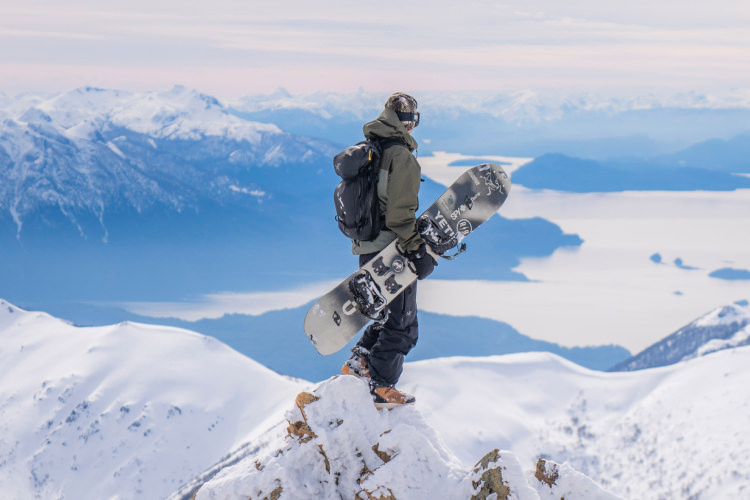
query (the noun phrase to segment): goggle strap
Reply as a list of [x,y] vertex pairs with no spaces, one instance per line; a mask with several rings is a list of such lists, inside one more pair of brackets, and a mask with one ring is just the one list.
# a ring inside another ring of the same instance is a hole
[[419,121],[419,113],[417,112],[404,112],[396,111],[396,113],[400,121],[412,121],[418,123]]

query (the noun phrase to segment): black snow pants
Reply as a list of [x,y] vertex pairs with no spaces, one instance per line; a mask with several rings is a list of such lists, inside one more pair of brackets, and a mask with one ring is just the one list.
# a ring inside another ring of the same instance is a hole
[[[404,356],[416,345],[418,337],[417,304],[416,300],[417,282],[415,281],[391,302],[387,307],[389,315],[387,321],[382,324],[373,324],[367,327],[357,344],[369,350],[370,354],[368,365],[371,377],[377,385],[395,385],[400,378],[403,368]],[[376,256],[377,252],[359,256],[360,267]]]

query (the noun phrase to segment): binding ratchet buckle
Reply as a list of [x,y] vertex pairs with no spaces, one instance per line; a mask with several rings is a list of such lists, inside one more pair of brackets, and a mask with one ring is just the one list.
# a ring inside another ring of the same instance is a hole
[[360,312],[365,316],[375,321],[382,322],[387,320],[387,313],[386,308],[387,302],[378,285],[367,270],[362,270],[353,277],[349,282],[349,288],[358,306]]

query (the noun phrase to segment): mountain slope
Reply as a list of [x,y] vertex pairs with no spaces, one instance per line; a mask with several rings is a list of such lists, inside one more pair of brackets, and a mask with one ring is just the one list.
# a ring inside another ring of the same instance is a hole
[[746,389],[750,381],[750,346],[725,350],[670,366],[634,372],[605,373],[586,370],[551,354],[531,353],[482,358],[450,358],[406,364],[400,388],[416,395],[418,408],[462,463],[470,463],[490,446],[511,450],[522,464],[528,464],[539,456],[570,466],[595,480],[609,491],[626,498],[655,499],[691,498],[696,500],[746,498],[750,481],[750,436],[746,431],[750,400]]
[[[424,456],[435,469],[424,469],[425,461],[406,468],[427,478],[437,472],[447,491],[458,491],[478,458],[494,448],[509,450],[500,454],[511,471],[523,467],[528,485],[538,457],[573,467],[621,497],[651,499],[682,498],[745,498],[750,480],[750,439],[746,431],[750,402],[746,389],[750,382],[750,345],[724,350],[664,367],[632,372],[606,373],[587,370],[551,354],[532,353],[476,358],[457,357],[407,363],[399,388],[417,395],[417,406],[400,413],[373,414],[366,388],[352,377],[334,391],[313,418],[324,449],[344,442],[341,456],[351,473],[351,442],[373,433],[366,464],[375,472],[369,490],[384,492],[379,486],[409,487],[400,469],[404,460]],[[0,489],[7,498],[162,498],[200,476],[203,480],[237,462],[235,484],[252,484],[256,459],[269,470],[283,470],[301,456],[319,460],[298,477],[303,483],[312,473],[329,474],[316,445],[299,455],[273,456],[283,435],[283,410],[298,392],[311,389],[309,384],[279,376],[209,338],[180,329],[125,323],[108,327],[78,328],[42,313],[25,312],[4,301],[0,305]],[[389,467],[371,447],[378,442],[378,451],[402,449]],[[581,486],[571,469],[560,466],[560,475]],[[338,435],[336,417],[347,422]],[[532,486],[538,495],[552,492]]]
[[307,385],[303,382],[282,377],[210,338],[186,330],[128,323],[96,328],[79,328],[42,313],[25,311],[0,300],[0,488],[3,498],[23,499],[28,498],[162,498],[253,435],[266,430],[280,417],[283,403]]
[[541,460],[537,463],[536,474],[525,474],[512,453],[495,449],[484,455],[473,468],[464,468],[441,442],[440,436],[429,426],[415,407],[408,406],[388,411],[377,411],[372,404],[366,384],[354,377],[338,377],[320,384],[314,391],[299,393],[292,409],[287,412],[288,436],[263,455],[248,458],[224,470],[198,489],[195,500],[230,500],[270,498],[285,499],[313,498],[404,499],[431,498],[502,499],[533,500],[543,498],[586,498],[590,500],[615,500],[615,496],[605,492],[591,480],[569,468]]
[[713,310],[645,349],[639,353],[613,366],[609,371],[630,371],[661,366],[672,364],[720,350],[750,344],[750,307],[736,304],[717,308]]

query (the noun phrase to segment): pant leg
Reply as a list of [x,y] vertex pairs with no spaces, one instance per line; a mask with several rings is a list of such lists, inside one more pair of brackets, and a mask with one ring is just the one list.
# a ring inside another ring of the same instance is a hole
[[[415,281],[390,303],[388,307],[388,319],[384,324],[368,326],[358,344],[369,349],[370,355],[368,362],[371,376],[376,383],[387,384],[397,384],[403,369],[404,356],[415,346],[418,339],[417,305],[416,300],[417,282]],[[360,265],[364,264],[377,254],[360,255]]]
[[[361,338],[356,344],[363,347],[369,351],[377,341],[381,330],[381,324],[375,323],[367,326]],[[364,254],[359,256],[359,266],[361,267],[378,254],[376,253],[371,253],[369,254]]]

